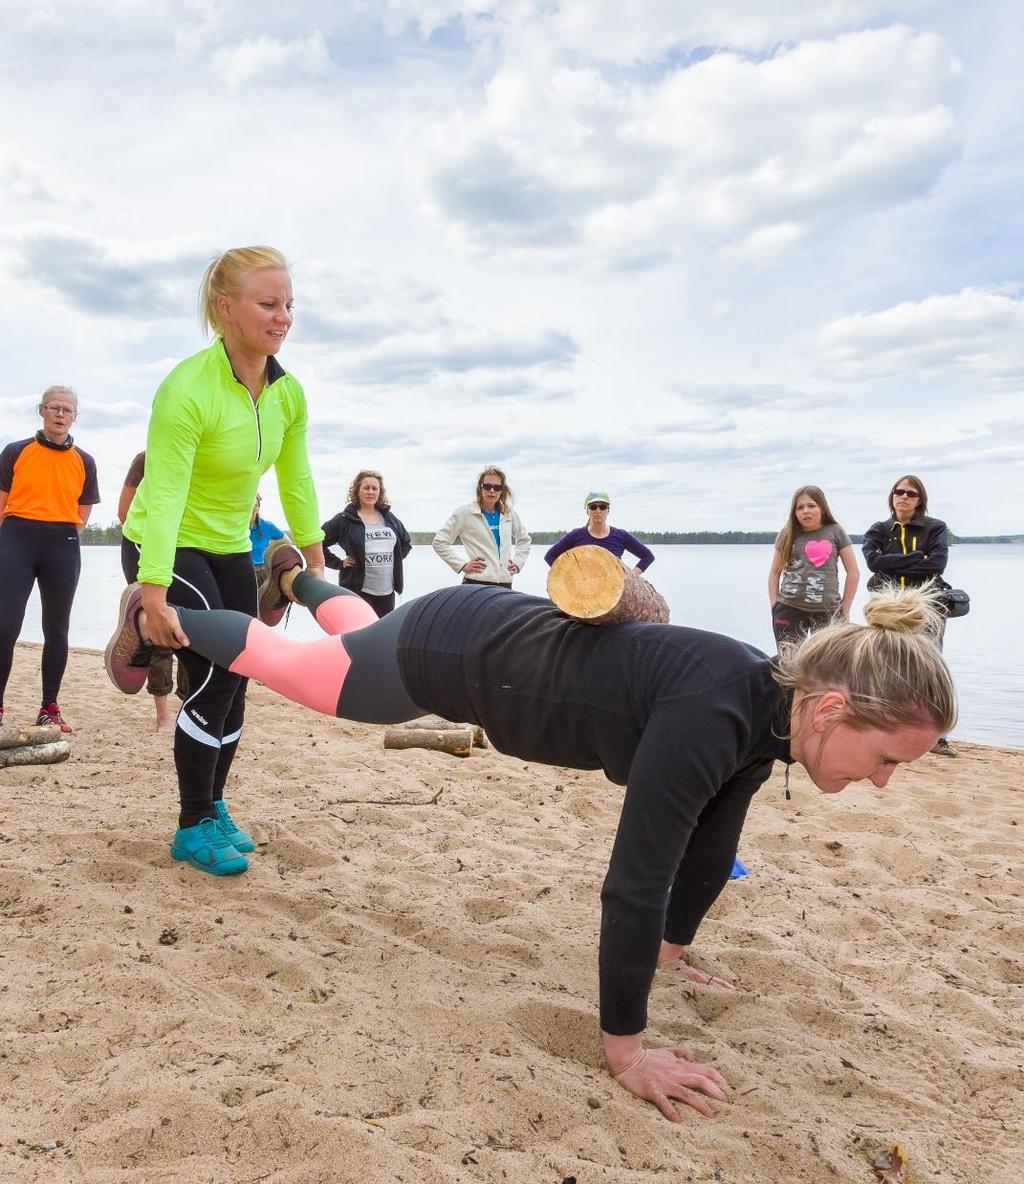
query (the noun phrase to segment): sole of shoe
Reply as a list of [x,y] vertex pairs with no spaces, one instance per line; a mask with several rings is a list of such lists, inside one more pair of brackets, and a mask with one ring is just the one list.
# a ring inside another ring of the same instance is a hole
[[128,616],[129,604],[137,590],[137,585],[128,585],[122,593],[119,603],[117,625],[113,634],[104,651],[104,663],[107,674],[113,684],[125,694],[137,694],[147,682],[148,667],[133,667],[115,657],[115,651],[125,631],[130,629],[137,636],[134,624],[129,622]]

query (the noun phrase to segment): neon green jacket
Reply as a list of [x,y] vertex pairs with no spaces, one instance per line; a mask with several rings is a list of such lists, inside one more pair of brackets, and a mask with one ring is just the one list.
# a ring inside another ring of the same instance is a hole
[[212,345],[180,363],[161,384],[154,397],[147,438],[145,471],[123,528],[124,537],[141,545],[138,581],[168,587],[172,581],[175,548],[188,546],[220,555],[250,551],[249,523],[261,476],[274,464],[283,508],[294,542],[301,547],[323,540],[317,497],[306,449],[307,407],[302,387],[272,356],[267,359],[267,384],[255,405],[246,387],[236,378],[220,338]]

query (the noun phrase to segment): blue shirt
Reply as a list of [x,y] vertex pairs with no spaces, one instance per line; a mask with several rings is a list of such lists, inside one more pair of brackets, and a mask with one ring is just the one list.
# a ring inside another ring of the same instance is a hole
[[249,533],[252,546],[252,557],[254,565],[263,565],[266,549],[270,542],[284,537],[284,532],[272,522],[257,516],[254,523],[250,525]]
[[495,541],[496,548],[500,555],[500,533],[499,529],[501,512],[497,510],[493,511],[488,511],[482,508],[482,514],[490,528]]
[[569,532],[554,544],[545,554],[545,561],[550,565],[562,554],[576,547],[590,545],[599,546],[609,551],[620,559],[626,550],[640,561],[636,565],[636,570],[645,571],[654,561],[654,554],[638,539],[629,532],[616,527],[611,527],[609,535],[604,538],[597,538],[590,534],[589,529],[585,526]]

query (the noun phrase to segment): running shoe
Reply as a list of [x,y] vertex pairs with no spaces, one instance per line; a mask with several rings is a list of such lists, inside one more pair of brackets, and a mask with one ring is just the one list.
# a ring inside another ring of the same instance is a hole
[[958,754],[950,745],[947,739],[943,737],[939,739],[930,751],[934,754],[942,756],[956,758]]
[[256,850],[256,844],[252,836],[237,826],[232,818],[224,801],[219,799],[213,803],[222,831],[227,839],[236,850],[243,853],[250,853]]
[[73,733],[73,729],[62,717],[57,702],[53,702],[40,707],[35,726],[58,727],[62,733],[69,734]]
[[117,627],[106,647],[104,657],[106,671],[114,685],[125,694],[135,694],[145,685],[153,646],[143,639],[138,626],[138,619],[142,606],[142,586],[136,583],[126,587],[120,599]]
[[177,829],[170,848],[171,857],[178,862],[186,862],[199,871],[218,876],[237,874],[248,870],[248,860],[232,845],[218,819],[204,818],[195,826]]
[[285,614],[291,602],[283,594],[280,584],[281,577],[288,571],[298,567],[304,567],[305,563],[301,553],[288,538],[282,538],[271,543],[265,554],[265,578],[259,590],[259,602],[258,615],[260,620],[269,626],[276,626]]
[[4,708],[0,705],[0,727],[4,726],[3,725],[4,715]]

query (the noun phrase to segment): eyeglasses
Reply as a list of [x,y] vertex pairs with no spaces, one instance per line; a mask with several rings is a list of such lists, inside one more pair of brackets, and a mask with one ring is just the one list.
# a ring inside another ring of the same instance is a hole
[[919,499],[921,495],[918,491],[908,488],[898,487],[893,489],[893,497],[904,497],[908,498]]
[[502,484],[482,483],[480,488],[484,491],[491,492],[500,492],[504,488]]
[[69,408],[53,405],[43,404],[40,409],[57,417],[73,418],[77,415],[77,411],[73,408]]
[[588,510],[601,511],[606,511],[610,508],[608,503],[603,503],[595,502],[588,505]]

